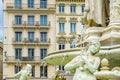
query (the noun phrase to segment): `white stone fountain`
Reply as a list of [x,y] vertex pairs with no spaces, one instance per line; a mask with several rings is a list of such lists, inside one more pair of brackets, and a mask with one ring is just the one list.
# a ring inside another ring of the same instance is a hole
[[[101,61],[101,66],[100,70],[94,72],[93,75],[96,76],[97,79],[104,80],[120,80],[120,46],[120,0],[107,0],[105,1],[110,1],[110,4],[106,3],[108,5],[110,5],[110,12],[109,19],[109,23],[106,27],[102,22],[106,20],[101,21],[103,20],[101,19],[105,19],[105,18],[101,12],[102,11],[103,13],[103,8],[102,10],[103,4],[102,4],[104,0],[91,0],[93,1],[88,0],[85,0],[86,2],[85,14],[84,15],[83,21],[86,22],[87,26],[86,32],[86,36],[84,36],[84,41],[78,45],[84,44],[86,48],[87,47],[89,46],[85,45],[93,40],[97,40],[100,41],[101,45],[98,53],[97,53],[94,55],[100,57]],[[82,56],[80,55],[84,49],[79,47],[77,48],[66,50],[59,51],[48,54],[48,55],[44,60],[49,63],[51,64],[62,65],[66,65],[68,62],[68,65],[70,61],[77,56]],[[76,80],[96,80],[95,78],[85,79],[85,75],[84,77],[83,75],[84,79],[79,79],[77,78]],[[93,5],[95,6],[90,6],[91,3],[96,3]],[[93,13],[92,11],[93,9],[97,9],[93,11],[95,12]],[[89,3],[87,3],[87,1],[89,1],[91,2]],[[70,66],[68,70],[72,70],[70,68]],[[109,68],[108,65],[108,60],[109,62]],[[64,61],[63,62],[63,57],[64,57]],[[62,61],[62,62],[58,62],[58,61]],[[97,18],[94,17],[98,16],[97,17]],[[87,75],[89,75],[88,73]],[[74,80],[76,79],[72,79]],[[88,7],[90,8],[87,8]],[[90,17],[87,17],[88,16]]]

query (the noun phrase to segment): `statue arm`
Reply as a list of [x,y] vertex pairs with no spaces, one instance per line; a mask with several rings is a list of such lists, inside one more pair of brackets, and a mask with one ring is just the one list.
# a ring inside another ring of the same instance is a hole
[[80,57],[78,56],[76,57],[71,61],[65,65],[64,69],[67,71],[71,70],[75,70],[76,68],[80,66],[80,60],[79,62]]
[[20,77],[21,73],[21,71],[16,74],[13,76],[16,78]]
[[100,64],[100,58],[96,57],[93,64],[89,61],[88,61],[86,57],[85,62],[84,68],[85,68],[91,72],[92,73],[94,73],[98,68]]

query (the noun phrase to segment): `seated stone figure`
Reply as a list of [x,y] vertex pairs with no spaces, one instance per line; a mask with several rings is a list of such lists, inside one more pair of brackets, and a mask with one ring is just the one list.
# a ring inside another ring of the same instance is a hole
[[71,61],[65,65],[65,69],[66,71],[70,71],[75,72],[74,75],[73,80],[96,80],[96,78],[93,74],[98,68],[100,64],[100,60],[99,57],[92,56],[97,53],[98,53],[100,48],[100,44],[98,40],[94,40],[92,41],[91,41],[87,51],[83,53],[83,54],[76,57]]
[[29,64],[28,63],[25,69],[26,70],[22,70],[16,74],[15,75],[16,78],[18,78],[18,80],[29,80],[29,78],[31,75],[32,66]]

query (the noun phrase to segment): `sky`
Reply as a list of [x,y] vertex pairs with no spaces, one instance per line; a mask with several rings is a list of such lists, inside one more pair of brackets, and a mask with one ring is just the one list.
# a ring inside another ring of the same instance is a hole
[[0,40],[4,38],[2,38],[3,36],[3,7],[2,0],[0,0]]

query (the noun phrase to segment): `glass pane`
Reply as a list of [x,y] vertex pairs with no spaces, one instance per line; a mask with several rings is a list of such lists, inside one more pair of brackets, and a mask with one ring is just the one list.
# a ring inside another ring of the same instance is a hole
[[15,15],[15,24],[17,25],[21,25],[22,23],[22,15]]
[[59,32],[64,32],[64,23],[59,23]]
[[22,8],[22,0],[15,0],[15,8]]
[[34,49],[33,48],[29,48],[28,51],[28,56],[30,60],[33,59],[34,59]]
[[28,32],[28,40],[31,41],[29,42],[34,41],[34,32]]
[[47,26],[47,15],[41,15],[40,18],[40,25],[45,26]]
[[47,42],[47,32],[43,32],[39,33],[41,34],[40,38],[41,42]]
[[33,26],[34,24],[34,16],[28,16],[28,25],[29,25]]
[[34,0],[28,0],[28,8],[34,8]]
[[64,10],[64,4],[60,4],[59,7],[59,12],[62,12],[63,14]]
[[18,42],[22,41],[22,32],[15,32],[15,41],[20,41]]
[[71,13],[75,12],[74,13],[77,11],[76,10],[76,5],[75,4],[71,4],[70,9]]
[[84,12],[85,4],[82,4],[82,12]]
[[47,8],[47,0],[40,0],[40,8]]
[[21,59],[22,55],[22,48],[15,48],[15,59]]

